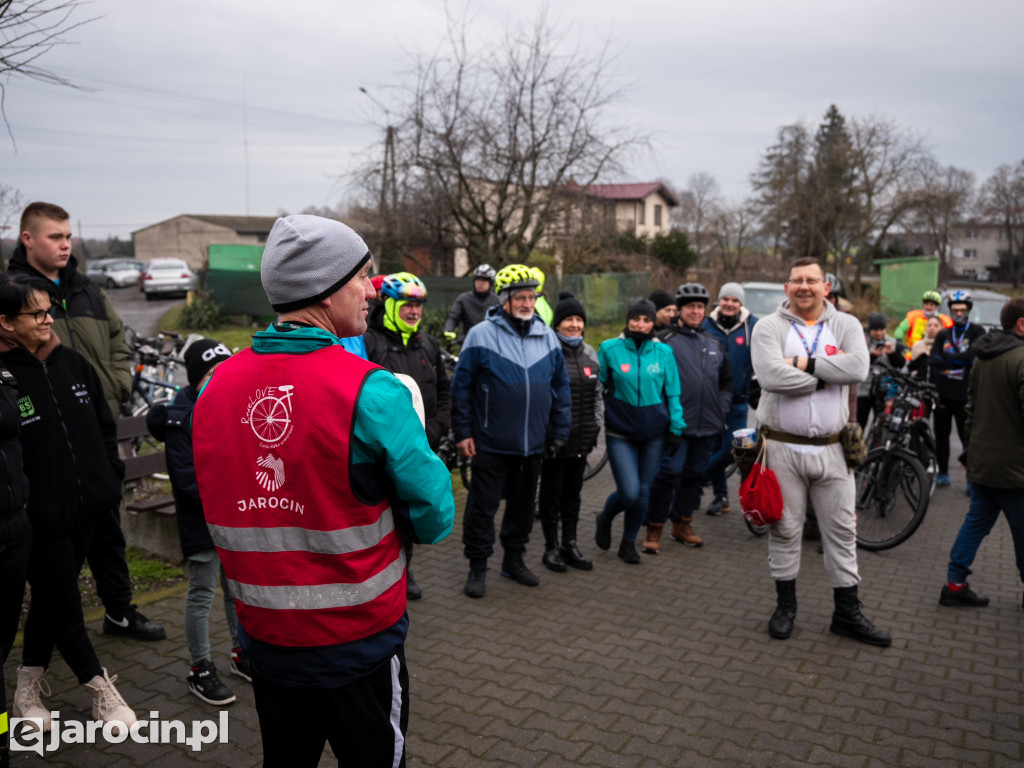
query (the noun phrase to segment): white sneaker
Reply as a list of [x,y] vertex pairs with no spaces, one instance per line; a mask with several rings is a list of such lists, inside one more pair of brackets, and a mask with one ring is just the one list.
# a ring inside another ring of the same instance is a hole
[[[46,670],[42,667],[29,667],[19,666],[17,672],[17,685],[12,706],[12,714],[16,717],[38,719],[42,721],[42,730],[46,732],[51,730],[52,721],[49,709],[43,705],[41,698],[43,694],[47,696],[53,695],[44,676]],[[33,724],[25,726],[30,732],[34,732],[36,728]]]
[[93,699],[92,714],[92,719],[107,722],[121,722],[128,730],[137,720],[134,711],[130,708],[114,686],[117,676],[110,678],[104,667],[102,676],[96,676],[83,685],[90,691]]

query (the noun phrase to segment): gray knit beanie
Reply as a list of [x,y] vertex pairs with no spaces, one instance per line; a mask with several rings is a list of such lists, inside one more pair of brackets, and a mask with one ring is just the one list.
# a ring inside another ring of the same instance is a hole
[[349,227],[338,221],[311,215],[294,215],[277,219],[269,235],[262,259],[261,272],[262,284],[273,309],[278,312],[290,312],[315,303],[331,295],[355,276],[371,257],[369,250],[360,236]]
[[719,301],[725,296],[737,299],[739,300],[741,304],[745,304],[745,291],[741,284],[734,282],[730,282],[722,285],[718,293],[718,299]]

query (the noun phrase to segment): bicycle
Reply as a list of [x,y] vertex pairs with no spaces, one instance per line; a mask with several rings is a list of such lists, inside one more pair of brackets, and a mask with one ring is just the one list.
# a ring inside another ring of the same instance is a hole
[[884,391],[893,398],[878,416],[868,438],[869,453],[864,463],[855,470],[857,527],[857,546],[868,551],[880,551],[894,547],[906,541],[920,526],[926,514],[934,484],[920,458],[920,451],[930,451],[934,456],[934,441],[929,442],[930,430],[920,415],[922,403],[918,396],[934,391],[930,385],[891,370],[884,370],[873,373],[872,392]]
[[[450,430],[442,437],[436,453],[450,471],[458,470],[464,488],[468,490],[470,486],[471,474],[471,459],[462,455],[458,450],[453,430]],[[458,362],[458,357],[440,346],[440,353],[450,379]]]
[[[181,387],[173,381],[177,364],[180,360],[180,351],[187,341],[175,332],[163,331],[156,337],[150,338],[141,337],[129,328],[126,337],[135,359],[130,397],[121,407],[120,415],[127,417],[144,416],[153,405],[171,402]],[[127,457],[137,457],[162,450],[162,444],[151,435],[145,434],[122,442],[122,449]],[[153,478],[165,480],[169,477],[164,473],[154,473]]]

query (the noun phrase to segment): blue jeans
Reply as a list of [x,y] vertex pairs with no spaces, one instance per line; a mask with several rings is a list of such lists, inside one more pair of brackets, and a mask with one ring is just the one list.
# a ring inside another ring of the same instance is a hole
[[647,523],[664,523],[668,516],[674,524],[683,520],[689,521],[700,502],[702,477],[705,473],[718,435],[685,437],[677,452],[671,455],[666,452],[661,458],[659,470],[652,483],[647,514]]
[[984,538],[991,532],[1001,510],[1005,516],[1010,528],[1013,541],[1017,568],[1021,578],[1024,583],[1024,489],[999,489],[973,482],[969,509],[951,550],[947,573],[949,583],[962,584],[972,572],[970,567]]
[[728,490],[725,471],[733,461],[732,452],[732,432],[746,428],[748,419],[748,402],[741,403],[733,403],[726,417],[726,427],[721,436],[721,441],[718,449],[712,456],[706,474],[710,478],[715,496],[728,496]]
[[623,541],[635,541],[646,512],[649,490],[660,464],[664,439],[663,435],[648,441],[633,441],[607,434],[606,449],[617,489],[607,498],[602,515],[609,521],[625,510]]
[[219,576],[224,594],[224,607],[233,648],[238,647],[238,625],[234,601],[229,595],[225,577],[216,550],[206,550],[187,556],[187,570],[189,582],[186,598],[185,631],[192,666],[204,660],[210,660],[209,623],[209,615],[214,600],[217,580]]

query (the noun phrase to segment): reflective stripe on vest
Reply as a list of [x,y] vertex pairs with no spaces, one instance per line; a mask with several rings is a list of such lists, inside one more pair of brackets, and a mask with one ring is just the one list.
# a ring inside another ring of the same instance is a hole
[[260,608],[278,610],[313,610],[350,607],[362,605],[374,600],[401,580],[406,564],[404,551],[400,550],[400,557],[384,570],[360,583],[323,584],[308,586],[265,586],[242,583],[236,580],[228,580],[230,595],[248,605]]
[[319,531],[293,527],[271,528],[248,528],[228,527],[210,524],[208,528],[215,545],[221,549],[244,552],[278,552],[301,551],[323,554],[345,554],[366,549],[377,544],[394,530],[394,520],[389,506],[376,522],[368,525],[332,531]]

